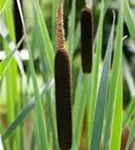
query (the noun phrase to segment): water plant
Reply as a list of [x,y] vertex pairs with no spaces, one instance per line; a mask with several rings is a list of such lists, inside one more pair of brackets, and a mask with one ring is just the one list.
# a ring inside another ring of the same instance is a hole
[[[0,150],[60,150],[130,150],[134,149],[135,130],[135,96],[134,73],[135,26],[134,11],[134,2],[127,0],[94,0],[87,1],[77,0],[51,0],[28,0],[1,0],[0,3]],[[19,17],[19,22],[15,19]],[[14,13],[16,9],[18,14]],[[17,36],[18,32],[22,33]]]

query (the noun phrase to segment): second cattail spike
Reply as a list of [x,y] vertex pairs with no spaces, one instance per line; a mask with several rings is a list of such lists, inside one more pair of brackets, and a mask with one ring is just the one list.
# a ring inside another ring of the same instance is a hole
[[81,55],[82,65],[82,69],[84,73],[90,73],[92,69],[92,60],[93,50],[92,52],[93,44],[93,17],[92,10],[89,8],[85,7],[82,12],[81,15]]

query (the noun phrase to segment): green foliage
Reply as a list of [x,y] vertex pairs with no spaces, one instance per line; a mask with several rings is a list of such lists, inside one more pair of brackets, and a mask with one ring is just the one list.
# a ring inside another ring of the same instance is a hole
[[1,0],[0,5],[0,15],[5,6],[8,1],[9,0]]
[[[65,0],[64,10],[65,44],[66,49],[69,51],[72,68],[72,78],[73,82],[72,89],[73,90],[72,97],[73,135],[72,150],[120,150],[122,135],[122,131],[125,127],[129,128],[130,132],[126,147],[126,150],[128,150],[135,136],[135,91],[134,78],[131,72],[131,66],[134,62],[129,62],[125,56],[123,45],[126,43],[124,37],[124,25],[127,26],[129,34],[128,38],[135,44],[135,21],[131,5],[128,0],[115,0],[117,1],[105,0],[100,1],[95,0],[92,5],[94,17],[95,28],[94,32],[95,36],[93,47],[93,65],[91,74],[83,74],[81,65],[80,48],[80,13],[82,10],[84,2],[75,0],[71,1]],[[22,150],[26,149],[45,150],[58,150],[58,141],[56,121],[54,82],[54,58],[56,51],[56,13],[58,0],[47,1],[39,0],[23,1],[24,12],[21,8],[20,1],[17,0],[23,28],[23,34],[19,43],[16,43],[16,34],[13,9],[13,0],[0,0],[0,47],[0,53],[4,51],[6,56],[0,63],[0,109],[4,107],[6,111],[0,111],[0,150],[3,144],[5,150]],[[18,48],[23,41],[23,47],[28,53],[28,60],[22,60],[19,54]],[[126,81],[129,92],[128,106],[123,109],[125,102],[126,93],[122,92],[125,86]],[[113,7],[119,13],[115,13],[117,22],[113,17],[113,13],[109,14],[108,11]],[[108,27],[113,27],[108,31],[109,37],[104,32],[104,19]],[[104,59],[103,54],[103,47],[106,47]],[[110,22],[106,18],[113,18]],[[107,44],[104,42],[107,38]],[[134,53],[131,57],[134,58]],[[49,7],[51,10],[47,11]],[[25,9],[29,7],[31,9]],[[132,47],[129,43],[131,49]]]

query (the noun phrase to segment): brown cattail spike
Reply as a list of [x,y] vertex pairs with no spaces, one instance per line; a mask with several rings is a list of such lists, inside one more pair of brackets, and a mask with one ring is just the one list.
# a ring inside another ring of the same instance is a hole
[[82,65],[82,69],[84,73],[90,73],[92,69],[92,59],[93,39],[93,17],[92,10],[86,7],[85,7],[82,12],[81,17],[81,53]]
[[71,106],[71,81],[70,64],[69,57],[67,51],[63,50],[58,50],[55,59],[55,85],[56,103],[56,107],[57,123],[58,133],[59,145],[61,149],[62,150],[67,150],[71,149],[72,141],[72,123]]
[[60,0],[59,5],[58,3],[57,14],[57,18],[56,33],[56,48],[57,50],[62,49],[66,49],[64,48],[65,38],[64,28],[63,25],[64,27],[63,22],[63,0]]
[[[18,43],[22,37],[23,35],[23,29],[20,15],[19,10],[17,5],[17,1],[15,0],[14,1],[14,8],[13,6],[14,10],[14,15],[15,29],[16,39],[16,43]],[[21,44],[21,47],[20,45],[19,50],[23,48],[23,44]],[[20,0],[21,7],[23,7],[22,2],[22,0]]]

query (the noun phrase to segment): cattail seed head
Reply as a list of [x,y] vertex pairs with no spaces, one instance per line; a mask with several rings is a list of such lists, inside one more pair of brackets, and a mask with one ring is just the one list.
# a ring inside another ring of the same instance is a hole
[[[13,3],[14,5],[13,9],[14,7],[14,12],[13,10],[14,14],[14,18],[15,28],[16,39],[16,43],[18,43],[22,37],[23,35],[23,29],[21,19],[19,12],[19,7],[18,9],[17,1],[16,0],[12,1],[15,3]],[[19,48],[19,50],[23,48],[23,43],[22,43]],[[23,10],[22,0],[20,0],[20,3]]]
[[57,16],[56,31],[56,48],[57,50],[62,49],[64,49],[65,37],[64,27],[63,22],[63,0],[60,0],[59,4],[58,5],[57,12]]
[[55,59],[55,88],[56,102],[56,106],[57,124],[58,134],[59,146],[61,149],[62,150],[67,150],[71,149],[72,141],[72,122],[71,103],[71,82],[70,63],[69,57],[67,51],[65,51],[64,42],[65,44],[65,37],[63,23],[63,0],[60,0],[57,11],[57,16],[56,35],[56,45],[57,51]]
[[94,29],[93,28],[93,17],[92,10],[86,7],[85,7],[82,12],[81,15],[81,55],[82,65],[82,69],[84,73],[90,73],[92,69],[92,56],[93,50],[92,52],[93,46],[93,33]]
[[55,61],[55,87],[56,103],[56,107],[57,123],[58,133],[59,145],[61,149],[62,150],[67,150],[71,149],[72,141],[72,123],[71,106],[71,81],[70,64],[69,57],[67,51],[63,50],[58,50],[56,54]]

